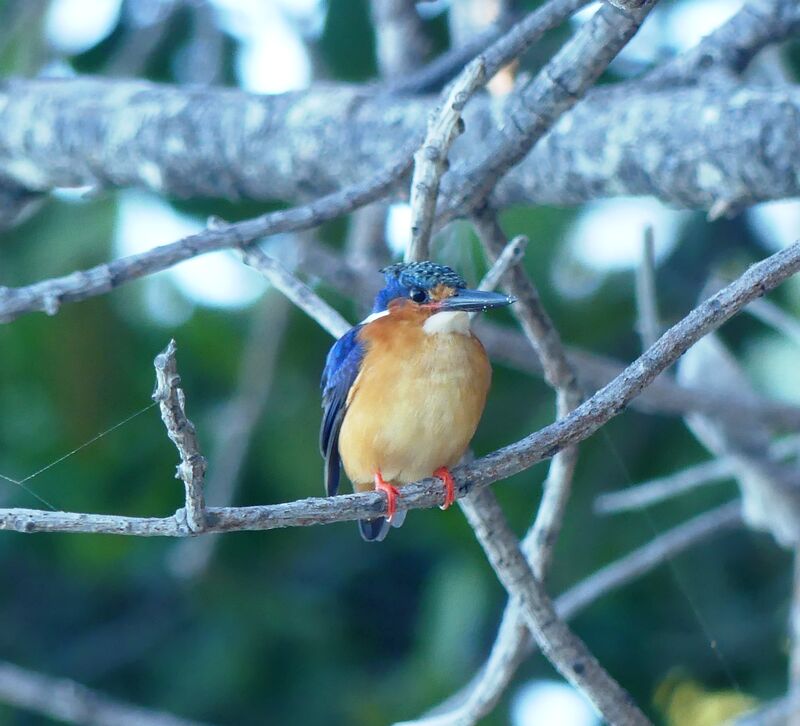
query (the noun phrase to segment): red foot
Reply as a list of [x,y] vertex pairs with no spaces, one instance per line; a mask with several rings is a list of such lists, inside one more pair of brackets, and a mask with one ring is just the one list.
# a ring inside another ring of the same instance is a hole
[[387,499],[387,504],[385,517],[387,522],[391,522],[393,517],[397,510],[396,502],[399,495],[398,488],[384,480],[380,471],[374,474],[375,490],[384,492]]
[[444,503],[440,507],[441,510],[445,510],[451,506],[455,500],[455,483],[451,473],[447,467],[441,467],[433,472],[433,476],[441,479],[445,488],[445,496]]

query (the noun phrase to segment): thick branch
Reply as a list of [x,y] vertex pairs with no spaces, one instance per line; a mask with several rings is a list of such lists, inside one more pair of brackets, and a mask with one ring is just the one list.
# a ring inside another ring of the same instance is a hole
[[[8,80],[0,89],[0,177],[35,191],[74,186],[143,186],[177,197],[217,197],[300,202],[373,177],[376,166],[395,156],[422,128],[436,101],[432,98],[367,97],[350,87],[329,86],[300,93],[259,97],[232,90],[179,88],[128,81],[76,80]],[[501,208],[514,204],[575,204],[596,198],[626,194],[653,194],[670,204],[707,209],[718,200],[734,196],[740,204],[800,195],[800,92],[797,88],[697,87],[646,92],[631,83],[622,95],[599,88],[569,112],[499,184],[492,201]],[[476,98],[465,111],[466,133],[455,144],[450,157],[454,165],[485,144],[495,125],[490,98]],[[395,199],[404,195],[403,187],[394,187]]]
[[[458,497],[519,472],[588,437],[620,412],[666,368],[675,362],[695,342],[721,325],[743,307],[800,270],[800,243],[795,243],[748,269],[742,276],[701,304],[665,333],[658,341],[611,382],[566,417],[469,465],[454,469]],[[369,492],[330,498],[302,500],[278,505],[207,510],[208,531],[254,530],[358,519],[367,519],[384,514],[386,499],[381,493]],[[97,532],[149,536],[185,536],[190,533],[182,510],[169,518],[139,518],[16,509],[0,509],[0,529],[28,532],[44,531]],[[444,492],[439,479],[428,479],[404,487],[399,503],[401,509],[428,508],[440,504]]]

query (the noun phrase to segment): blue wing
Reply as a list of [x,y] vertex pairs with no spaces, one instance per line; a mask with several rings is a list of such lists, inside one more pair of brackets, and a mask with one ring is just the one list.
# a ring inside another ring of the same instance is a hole
[[338,438],[345,412],[347,396],[358,374],[364,353],[363,347],[357,337],[361,325],[352,328],[340,338],[336,342],[329,351],[322,377],[322,397],[323,415],[320,436],[320,449],[325,461],[325,489],[328,496],[334,496],[338,490],[340,474],[340,458],[338,448]]

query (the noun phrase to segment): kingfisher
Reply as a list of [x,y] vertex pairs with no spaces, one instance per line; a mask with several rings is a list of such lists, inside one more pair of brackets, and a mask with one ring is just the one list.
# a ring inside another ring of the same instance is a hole
[[322,378],[323,413],[319,444],[325,463],[325,489],[328,497],[337,494],[342,465],[356,492],[377,490],[387,497],[386,516],[358,521],[361,536],[367,541],[383,541],[391,525],[400,527],[406,511],[397,512],[398,487],[431,476],[441,479],[445,487],[444,510],[455,501],[455,484],[449,469],[459,462],[474,434],[483,411],[491,379],[491,367],[482,344],[470,329],[470,314],[512,304],[516,299],[503,294],[468,289],[463,279],[450,267],[427,261],[394,264],[382,269],[386,284],[376,297],[371,315],[340,337],[329,350]]

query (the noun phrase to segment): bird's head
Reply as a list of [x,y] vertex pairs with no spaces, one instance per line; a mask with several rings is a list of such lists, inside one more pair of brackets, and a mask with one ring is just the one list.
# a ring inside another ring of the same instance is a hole
[[426,317],[442,312],[479,312],[513,303],[515,298],[499,293],[468,289],[465,282],[454,270],[449,267],[428,261],[393,264],[381,270],[386,278],[386,285],[377,295],[373,309],[373,313],[389,312],[412,309]]

